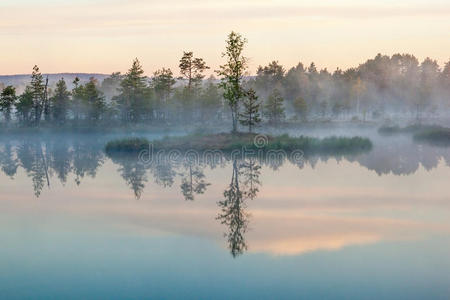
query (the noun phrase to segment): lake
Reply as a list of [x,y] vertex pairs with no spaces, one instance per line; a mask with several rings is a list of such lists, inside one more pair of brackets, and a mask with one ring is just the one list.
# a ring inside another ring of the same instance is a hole
[[[379,135],[375,129],[335,128],[308,132],[313,136],[358,135],[370,137],[374,145],[370,152],[348,155],[310,156],[295,160],[279,158],[263,159],[257,157],[239,158],[225,157],[219,161],[177,159],[142,162],[139,158],[123,155],[108,157],[103,151],[105,143],[115,136],[79,135],[24,135],[0,138],[0,298],[7,299],[145,299],[342,299],[450,299],[450,148],[415,143],[410,135]],[[150,139],[162,135],[148,135]]]

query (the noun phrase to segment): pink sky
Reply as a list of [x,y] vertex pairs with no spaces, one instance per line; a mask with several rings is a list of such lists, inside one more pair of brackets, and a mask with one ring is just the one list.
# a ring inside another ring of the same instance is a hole
[[137,0],[122,1],[26,0],[3,0],[0,4],[0,35],[2,42],[2,54],[0,58],[0,74],[30,73],[33,64],[38,64],[43,72],[93,72],[110,73],[114,71],[126,71],[134,57],[139,57],[148,75],[160,67],[170,67],[177,73],[178,62],[183,50],[191,50],[206,60],[214,71],[222,61],[220,55],[227,34],[232,30],[242,33],[249,41],[245,54],[250,58],[250,71],[254,72],[258,65],[277,60],[288,68],[301,61],[308,65],[312,60],[321,68],[333,70],[339,66],[343,68],[354,66],[378,54],[413,53],[421,60],[428,56],[437,59],[441,65],[450,59],[450,3],[446,1],[403,0],[393,3],[386,0],[376,1],[372,0],[364,1],[349,0],[339,1],[283,0],[274,2],[249,0],[237,1],[175,0],[162,2]]

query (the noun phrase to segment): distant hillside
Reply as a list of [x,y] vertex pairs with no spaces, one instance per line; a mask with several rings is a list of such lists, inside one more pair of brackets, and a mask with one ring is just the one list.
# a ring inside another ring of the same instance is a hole
[[[92,77],[96,78],[100,84],[108,76],[107,74],[91,73],[57,73],[55,74],[43,74],[45,79],[48,75],[49,81],[49,86],[52,87],[56,85],[56,82],[62,78],[64,78],[67,84],[69,89],[72,89],[73,85],[72,83],[77,76],[80,79],[81,83],[85,83]],[[0,75],[0,83],[2,83],[6,86],[11,85],[15,86],[20,93],[24,88],[30,81],[31,74],[20,74],[18,75]]]

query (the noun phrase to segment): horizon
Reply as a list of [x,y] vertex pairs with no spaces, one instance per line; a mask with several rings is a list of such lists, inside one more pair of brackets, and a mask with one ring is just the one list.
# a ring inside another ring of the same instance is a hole
[[294,66],[300,61],[306,63],[315,62],[318,68],[333,71],[338,67],[344,69],[354,67],[379,53],[391,56],[396,53],[411,53],[421,61],[428,57],[436,59],[441,66],[450,59],[450,32],[450,3],[440,0],[400,0],[394,5],[386,1],[364,1],[346,0],[337,4],[330,1],[323,1],[319,4],[309,0],[300,2],[288,0],[277,2],[247,0],[242,2],[223,3],[200,0],[187,4],[180,0],[173,0],[169,6],[152,1],[133,0],[122,2],[117,1],[31,0],[12,1],[6,0],[0,6],[0,25],[4,28],[2,32],[4,55],[0,58],[1,74],[28,74],[36,63],[44,73],[64,73],[69,72],[110,74],[118,71],[125,73],[134,58],[138,56],[149,76],[155,70],[166,67],[178,72],[178,62],[184,51],[193,51],[196,56],[202,57],[211,68],[208,75],[222,63],[221,54],[224,48],[227,34],[234,29],[249,40],[245,55],[250,58],[249,70],[253,75],[259,65],[265,65],[274,60],[287,68]]
[[[379,54],[390,57],[397,54],[404,55],[406,54],[411,55],[417,58],[419,62],[419,66],[427,57],[433,60],[436,60],[438,64],[441,69],[444,67],[446,63],[450,62],[450,56],[448,60],[441,62],[433,57],[427,56],[422,58],[418,57],[412,53],[394,53],[390,54],[384,53],[378,53],[352,66],[349,66],[345,68],[338,66],[334,69],[331,69],[326,66],[322,67],[313,61],[307,62],[300,61],[292,65],[282,65],[286,72],[290,69],[296,66],[300,63],[302,63],[306,69],[311,63],[315,64],[318,70],[326,70],[332,74],[338,69],[345,71],[352,68],[357,68],[369,60],[375,58]],[[40,69],[43,75],[52,75],[67,74],[74,75],[78,74],[95,75],[104,75],[108,76],[115,72],[120,72],[121,74],[125,74],[129,68],[124,70],[117,70],[109,73],[99,72],[79,72],[71,71],[51,72],[47,72],[37,65]],[[30,76],[31,72],[27,73],[4,74],[0,73],[0,77],[13,76]],[[207,78],[211,75],[216,76],[215,69],[206,70]],[[144,75],[148,77],[152,77],[153,73],[156,69],[148,72],[144,67]],[[270,62],[275,61],[279,62],[279,60],[275,59],[262,64],[258,64],[258,67],[261,66],[263,67],[269,64]],[[245,76],[256,76],[256,69],[250,73]],[[179,70],[177,66],[177,68],[172,70],[175,74],[179,74]],[[29,70],[32,70],[33,65]]]

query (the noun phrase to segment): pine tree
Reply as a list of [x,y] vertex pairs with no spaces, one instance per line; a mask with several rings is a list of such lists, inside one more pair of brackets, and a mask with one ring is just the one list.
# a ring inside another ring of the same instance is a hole
[[104,97],[98,89],[97,84],[95,78],[90,78],[89,82],[84,85],[83,92],[83,101],[85,106],[87,110],[87,116],[90,121],[95,123],[100,120],[106,108],[106,105]]
[[149,90],[146,81],[147,81],[147,77],[143,75],[144,71],[137,57],[133,62],[131,67],[121,81],[119,90],[121,94],[114,98],[114,99],[118,105],[118,107],[122,114],[122,121],[131,121],[136,122],[141,119],[143,115],[148,115],[151,109],[149,94]]
[[267,102],[265,106],[265,114],[268,119],[270,123],[277,124],[282,120],[283,120],[285,116],[283,104],[284,100],[281,96],[279,91],[275,89],[271,95],[269,97]]
[[39,68],[35,65],[33,68],[31,79],[30,90],[32,94],[33,103],[34,121],[37,127],[39,125],[44,107],[45,95],[45,88],[43,76],[40,72]]
[[59,124],[63,124],[66,120],[70,103],[70,93],[67,89],[67,85],[63,78],[57,82],[55,91],[54,95],[50,100],[52,111],[53,119],[57,121]]
[[20,95],[16,104],[15,105],[16,110],[16,114],[18,118],[23,124],[30,125],[32,121],[33,115],[32,117],[33,105],[34,105],[33,100],[33,93],[31,87],[27,86],[24,92]]
[[163,119],[168,118],[168,102],[173,90],[173,85],[177,82],[173,76],[173,72],[169,69],[163,68],[161,70],[157,70],[153,75],[152,82],[152,86],[159,101],[160,111]]
[[10,122],[11,118],[11,110],[17,99],[16,95],[16,91],[14,87],[12,86],[8,86],[1,92],[0,97],[0,111],[2,111],[5,118],[5,120],[7,124]]
[[260,104],[258,101],[258,97],[253,89],[251,89],[246,92],[246,96],[243,102],[244,109],[243,113],[239,114],[240,118],[239,121],[243,126],[247,126],[250,133],[252,132],[252,128],[256,125],[261,121],[259,110]]
[[84,89],[83,85],[80,85],[80,78],[76,77],[73,82],[74,87],[72,90],[72,99],[71,108],[70,108],[74,117],[76,123],[79,123],[78,122],[81,117],[83,109],[83,103],[82,105]]
[[294,110],[300,117],[302,121],[306,121],[307,119],[308,107],[306,102],[304,98],[302,97],[297,97],[293,102],[293,106]]
[[183,56],[180,60],[179,68],[182,75],[185,80],[189,81],[187,87],[190,92],[193,86],[197,85],[201,82],[204,77],[203,73],[206,69],[210,69],[202,58],[196,58],[193,56],[193,52],[183,52]]

